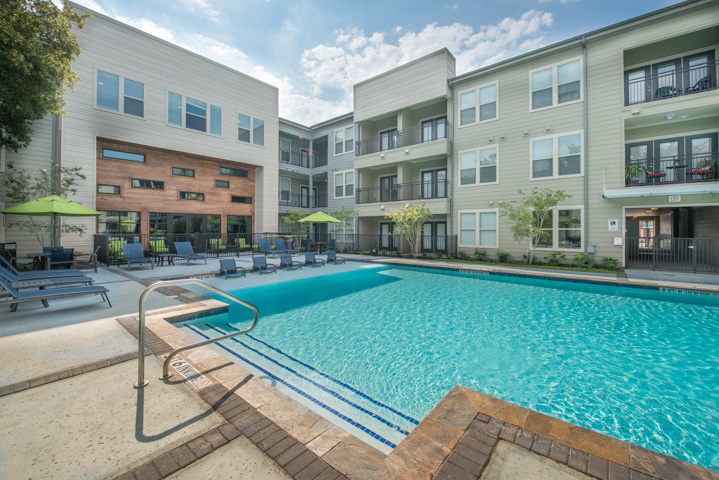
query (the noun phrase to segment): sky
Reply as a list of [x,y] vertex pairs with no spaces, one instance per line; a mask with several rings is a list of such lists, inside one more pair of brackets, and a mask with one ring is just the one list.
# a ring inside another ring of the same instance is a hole
[[266,82],[279,88],[279,113],[281,117],[308,126],[352,111],[352,85],[446,46],[456,58],[456,75],[680,2],[676,0],[478,0],[471,1],[415,0],[374,1],[297,0],[73,0],[82,5]]

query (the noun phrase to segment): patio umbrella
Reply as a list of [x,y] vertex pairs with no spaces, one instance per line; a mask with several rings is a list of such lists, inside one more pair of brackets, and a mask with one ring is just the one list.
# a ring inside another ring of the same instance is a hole
[[341,223],[341,221],[323,212],[317,212],[304,218],[298,221],[304,223]]
[[19,205],[0,210],[0,213],[18,215],[41,216],[48,216],[52,217],[52,233],[51,240],[54,247],[57,230],[57,216],[73,216],[77,217],[90,216],[101,216],[100,212],[94,210],[69,200],[55,195],[50,196],[38,199]]

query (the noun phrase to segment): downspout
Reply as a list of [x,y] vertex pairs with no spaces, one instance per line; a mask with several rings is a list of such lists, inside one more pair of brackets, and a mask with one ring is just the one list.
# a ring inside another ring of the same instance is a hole
[[588,115],[587,80],[587,59],[586,36],[582,36],[583,79],[583,96],[584,100],[583,105],[584,129],[583,133],[584,153],[583,163],[584,175],[584,228],[583,237],[585,240],[585,252],[589,244],[589,230],[588,211],[589,205],[588,190]]
[[[448,81],[451,92],[451,105],[450,109],[451,113],[450,130],[450,146],[449,179],[449,186],[448,190],[449,198],[449,216],[448,223],[450,235],[454,236],[453,223],[453,205],[454,165],[454,157],[453,153],[454,149],[454,128],[455,117],[454,113],[455,107],[454,108],[455,93],[451,78]],[[455,255],[456,252],[458,241],[454,245]]]

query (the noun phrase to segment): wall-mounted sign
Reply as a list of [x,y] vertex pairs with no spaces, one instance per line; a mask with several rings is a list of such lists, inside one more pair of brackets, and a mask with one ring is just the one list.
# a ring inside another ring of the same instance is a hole
[[618,219],[608,219],[608,231],[618,231]]
[[679,195],[673,195],[668,197],[668,202],[672,203],[681,201],[681,196]]
[[623,244],[622,237],[614,237],[614,245],[617,246],[621,246]]

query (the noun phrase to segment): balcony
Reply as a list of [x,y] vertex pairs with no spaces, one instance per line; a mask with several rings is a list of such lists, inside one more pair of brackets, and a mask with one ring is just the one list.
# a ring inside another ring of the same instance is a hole
[[314,168],[328,165],[326,155],[323,159],[319,156],[317,151],[313,151],[311,156],[309,150],[302,150],[298,152],[280,149],[278,153],[280,164],[286,164],[308,168]]
[[356,145],[356,155],[358,156],[387,151],[447,138],[450,125],[445,119],[440,121],[428,122],[403,130],[394,130],[383,133],[379,136],[358,141]]
[[719,166],[718,153],[714,151],[709,153],[700,153],[692,155],[666,156],[635,160],[627,160],[625,168],[626,176],[626,186],[668,185],[673,184],[719,181]]
[[311,195],[295,194],[289,193],[285,191],[281,191],[279,194],[279,206],[303,208],[323,208],[328,206],[328,195],[326,194]]
[[399,184],[394,185],[388,188],[384,187],[377,187],[359,188],[356,192],[356,204],[362,204],[379,203],[401,201],[428,200],[442,198],[447,198],[448,194],[449,184],[448,180],[432,182],[418,182]]
[[648,66],[625,72],[625,105],[627,106],[682,96],[691,95],[717,89],[717,61],[708,61],[708,58],[695,59],[686,56],[683,63],[681,59]]

